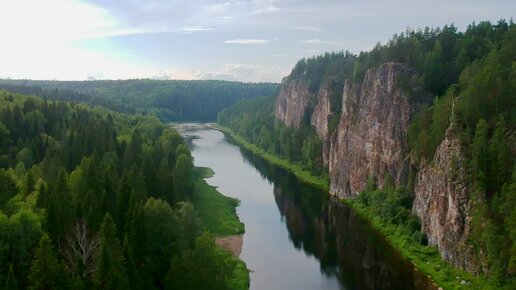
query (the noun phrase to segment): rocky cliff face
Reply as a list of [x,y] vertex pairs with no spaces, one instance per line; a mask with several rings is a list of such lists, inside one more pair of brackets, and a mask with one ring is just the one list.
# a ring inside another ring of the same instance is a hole
[[331,181],[331,192],[341,197],[351,197],[355,196],[364,189],[369,177],[375,178],[379,187],[383,187],[383,182],[386,176],[390,175],[397,184],[404,184],[407,178],[408,163],[404,161],[407,151],[407,134],[411,112],[414,111],[409,101],[409,96],[401,87],[400,82],[411,79],[413,74],[407,65],[391,63],[367,70],[363,84],[345,84],[342,103],[342,116],[336,131],[332,137],[329,155],[329,166]]
[[329,162],[330,140],[331,131],[330,133],[329,123],[331,118],[335,113],[335,108],[333,108],[331,103],[330,96],[337,88],[333,87],[331,82],[328,82],[320,88],[316,98],[317,100],[317,104],[314,109],[311,119],[311,124],[315,129],[318,135],[323,143],[323,162],[326,166]]
[[[369,69],[361,83],[344,82],[342,97],[342,107],[339,111],[331,106],[331,96],[335,94],[335,88],[323,84],[317,94],[309,95],[307,81],[294,81],[284,85],[276,101],[276,117],[288,126],[297,127],[311,104],[315,104],[310,120],[324,144],[324,160],[329,166],[331,192],[339,197],[353,197],[364,190],[369,177],[373,177],[381,189],[386,176],[390,176],[397,185],[407,185],[410,163],[410,154],[408,146],[408,129],[411,119],[419,110],[422,104],[430,104],[432,97],[422,92],[415,83],[416,75],[406,64],[387,63],[375,68]],[[466,241],[469,233],[471,203],[468,196],[464,159],[458,138],[453,134],[453,130],[449,129],[444,140],[436,151],[434,159],[419,165],[415,183],[413,212],[421,219],[423,232],[427,234],[430,244],[437,246],[443,258],[457,266],[474,273],[478,271],[471,248]],[[332,133],[328,120],[340,111],[340,121]]]
[[295,80],[288,83],[284,83],[281,88],[279,93],[276,98],[275,109],[275,114],[277,119],[283,122],[286,126],[291,127],[298,128],[301,122],[306,110],[310,96],[307,82],[300,80]]
[[478,268],[474,260],[473,250],[467,241],[470,229],[470,214],[471,203],[469,197],[466,179],[467,173],[465,169],[467,165],[462,152],[460,142],[453,133],[452,126],[446,131],[446,137],[438,147],[432,161],[421,167],[417,175],[415,187],[415,198],[412,211],[421,219],[422,229],[427,235],[429,243],[437,246],[443,258],[457,266],[472,272],[478,272]]

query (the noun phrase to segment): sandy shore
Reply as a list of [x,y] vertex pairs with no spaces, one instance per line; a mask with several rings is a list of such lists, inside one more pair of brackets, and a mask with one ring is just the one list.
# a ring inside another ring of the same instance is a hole
[[242,235],[234,235],[232,236],[218,237],[215,239],[215,243],[225,249],[229,251],[234,255],[237,257],[239,257],[241,253],[242,249],[243,241]]

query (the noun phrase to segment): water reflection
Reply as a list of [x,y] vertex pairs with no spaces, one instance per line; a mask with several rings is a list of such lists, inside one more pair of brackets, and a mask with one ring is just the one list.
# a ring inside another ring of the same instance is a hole
[[216,186],[223,194],[241,199],[241,204],[237,209],[238,214],[246,229],[241,256],[251,270],[251,290],[328,289],[434,289],[428,279],[414,270],[411,264],[402,259],[368,223],[359,218],[346,206],[340,202],[331,199],[327,193],[299,182],[295,176],[280,168],[270,165],[263,160],[236,146],[220,132],[201,125],[187,124],[179,129],[191,146],[196,165],[210,167],[215,171],[215,175],[206,181],[210,184]]
[[414,269],[411,263],[405,260],[386,242],[384,238],[365,221],[357,216],[348,206],[330,197],[326,192],[299,182],[297,178],[285,170],[269,164],[259,157],[253,155],[245,149],[241,149],[242,154],[248,162],[258,169],[261,175],[274,184],[274,197],[279,210],[288,230],[290,239],[295,248],[303,250],[307,255],[314,255],[320,262],[320,269],[323,274],[330,276],[336,276],[347,289],[437,289],[429,279]]

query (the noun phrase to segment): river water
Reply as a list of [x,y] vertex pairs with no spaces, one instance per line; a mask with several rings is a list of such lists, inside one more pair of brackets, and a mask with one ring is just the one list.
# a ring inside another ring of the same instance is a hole
[[242,252],[240,256],[250,270],[250,289],[268,290],[339,289],[435,289],[431,282],[398,254],[385,240],[380,234],[370,227],[368,223],[358,217],[345,205],[333,199],[325,192],[299,182],[295,176],[280,168],[271,165],[234,144],[221,132],[201,124],[181,124],[176,127],[190,144],[196,166],[211,167],[216,175],[206,180],[210,185],[217,186],[219,191],[225,195],[237,198],[242,202],[236,210],[245,227]]

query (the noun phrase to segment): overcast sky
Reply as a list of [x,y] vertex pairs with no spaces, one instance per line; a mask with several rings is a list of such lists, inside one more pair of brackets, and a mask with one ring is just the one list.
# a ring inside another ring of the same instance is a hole
[[330,51],[348,50],[355,53],[372,48],[377,41],[385,42],[394,34],[409,28],[437,27],[452,23],[462,30],[473,21],[489,20],[495,22],[501,18],[510,19],[516,11],[516,1],[474,0],[397,0],[391,1],[355,0],[162,0],[0,0],[0,78],[62,79],[66,80],[148,78],[179,79],[220,79],[258,82],[263,81],[279,82],[288,73],[298,59]]

